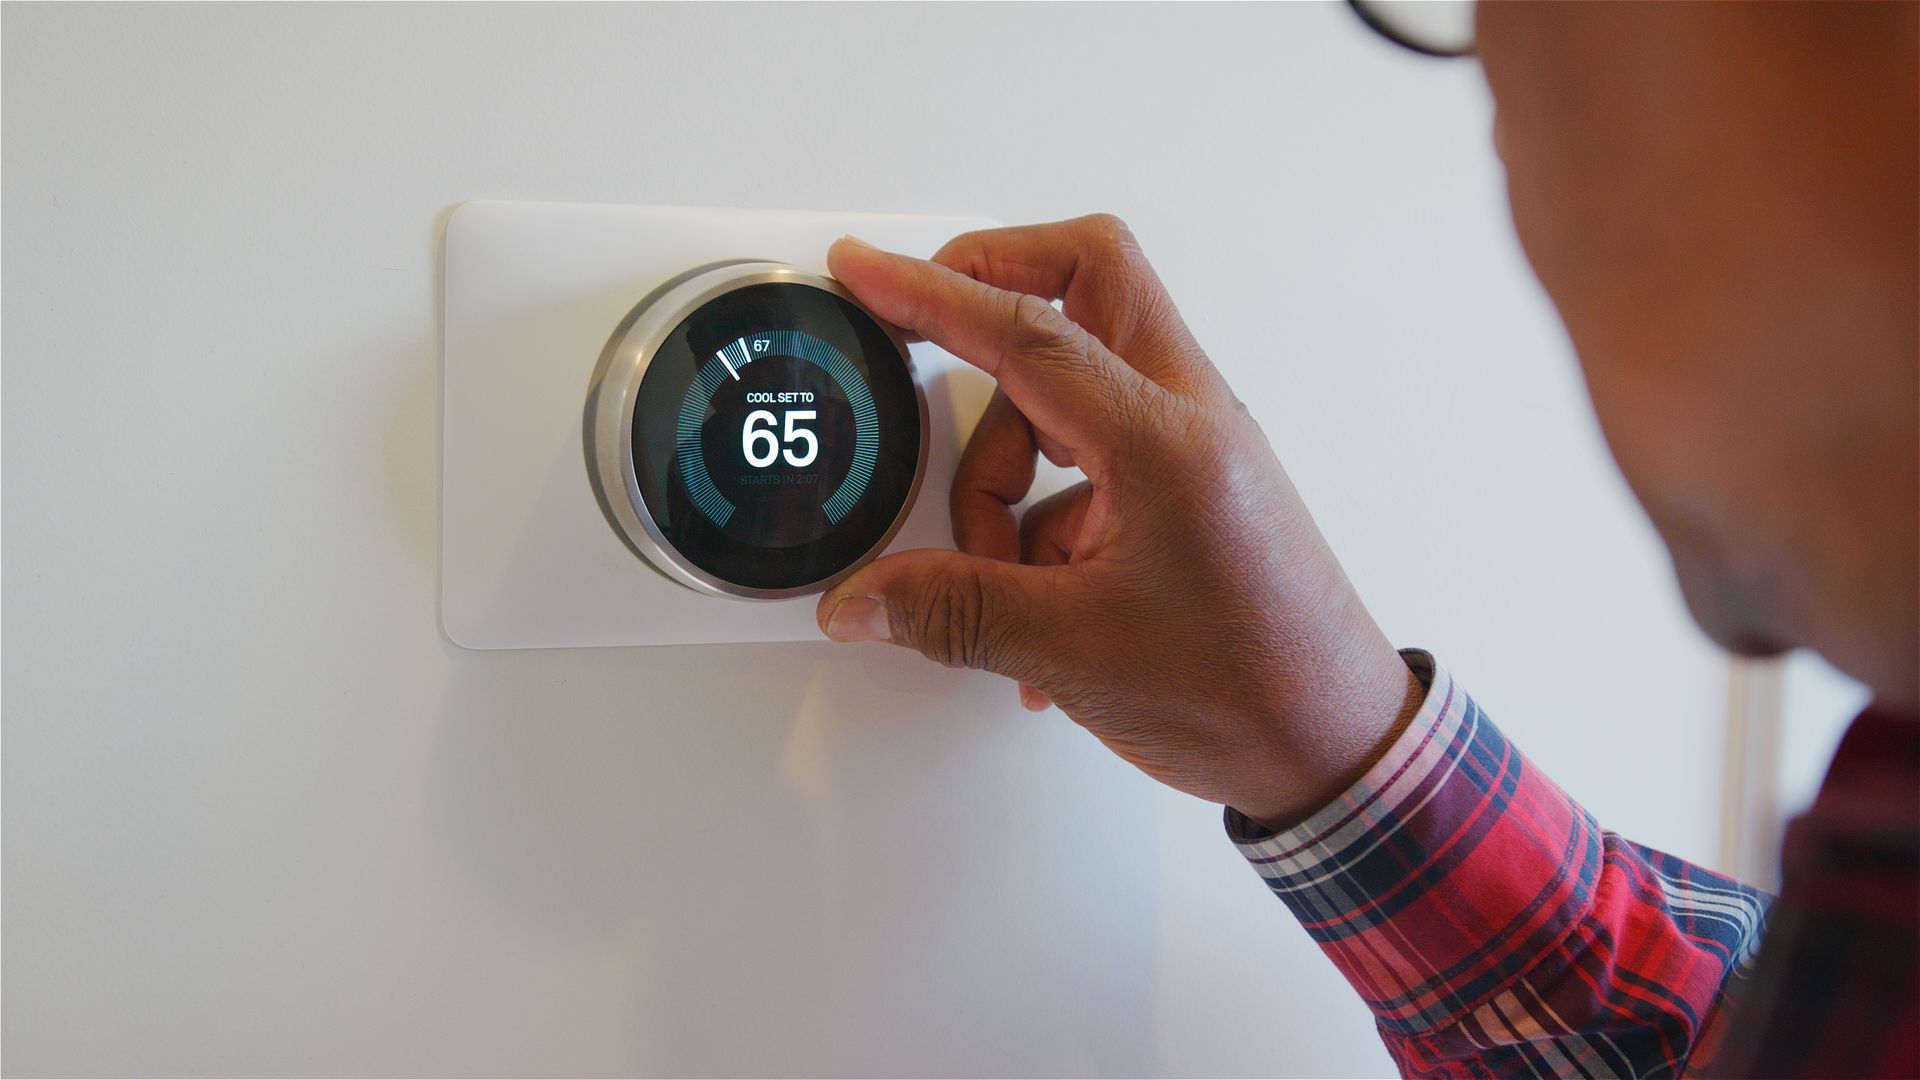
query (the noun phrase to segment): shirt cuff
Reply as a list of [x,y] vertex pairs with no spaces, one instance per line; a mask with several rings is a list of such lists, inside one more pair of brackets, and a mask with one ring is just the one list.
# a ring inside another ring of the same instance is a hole
[[1243,854],[1373,1009],[1383,1029],[1414,1035],[1447,1024],[1491,996],[1569,934],[1590,906],[1601,866],[1602,834],[1590,815],[1522,756],[1428,653],[1407,649],[1401,654],[1428,692],[1417,714],[1380,760],[1352,787],[1300,824],[1275,834],[1228,808],[1226,828]]

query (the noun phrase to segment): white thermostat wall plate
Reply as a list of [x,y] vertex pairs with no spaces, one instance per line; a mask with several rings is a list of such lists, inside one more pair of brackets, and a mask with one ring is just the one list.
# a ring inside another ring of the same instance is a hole
[[[851,234],[891,250],[928,257],[955,234],[995,224],[982,218],[907,215],[479,201],[462,204],[448,218],[444,240],[442,535],[441,615],[451,641],[470,650],[815,640],[815,595],[767,602],[703,595],[659,573],[624,543],[599,506],[587,471],[583,429],[590,383],[609,340],[635,305],[662,284],[697,267],[730,260],[765,260],[824,275],[826,249],[840,235]],[[988,377],[932,345],[918,342],[909,351],[927,402],[930,446],[919,498],[887,550],[952,546],[947,494],[960,452],[993,387]]]

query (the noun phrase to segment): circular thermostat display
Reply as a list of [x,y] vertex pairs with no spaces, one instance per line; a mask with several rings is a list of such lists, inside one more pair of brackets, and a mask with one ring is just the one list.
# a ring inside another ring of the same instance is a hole
[[639,303],[610,341],[588,405],[589,469],[608,517],[635,550],[671,578],[701,591],[744,598],[778,598],[819,591],[880,552],[904,519],[920,482],[928,444],[925,408],[900,337],[862,309],[832,280],[773,263],[734,263],[689,272]]

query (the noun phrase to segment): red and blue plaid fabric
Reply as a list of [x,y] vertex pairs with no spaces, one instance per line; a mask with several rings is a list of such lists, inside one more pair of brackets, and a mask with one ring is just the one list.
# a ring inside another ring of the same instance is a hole
[[[1244,854],[1371,1007],[1386,1045],[1404,1074],[1427,1076],[1657,1076],[1699,1071],[1717,1056],[1749,1076],[1828,1071],[1842,1061],[1888,1076],[1916,1067],[1915,945],[1878,961],[1879,978],[1864,978],[1862,945],[1899,946],[1899,934],[1842,917],[1821,936],[1797,940],[1815,959],[1798,961],[1769,999],[1766,1017],[1742,1016],[1730,1036],[1721,1029],[1729,997],[1743,997],[1750,973],[1768,916],[1769,898],[1755,889],[1611,834],[1526,759],[1430,656],[1410,650],[1403,654],[1429,690],[1421,710],[1382,759],[1349,791],[1296,827],[1274,835],[1229,809],[1227,829]],[[1904,902],[1907,932],[1920,914],[1914,854],[1920,844],[1920,750],[1910,744],[1904,801],[1883,806],[1876,820],[1906,824],[1869,872],[1875,875],[1874,910],[1883,916]],[[1834,1029],[1854,1034],[1847,1052],[1822,1033],[1793,1035],[1834,1012],[1819,999],[1835,997],[1849,1014]],[[1774,932],[1766,948],[1784,958],[1796,947]],[[1790,840],[1786,897],[1797,896]],[[1890,996],[1863,1002],[1851,986]],[[1804,930],[1803,907],[1795,900],[1793,924]],[[1844,913],[1830,897],[1814,905]]]
[[1920,1077],[1920,719],[1871,708],[1854,721],[1840,744],[1814,805],[1788,827],[1783,847],[1783,882],[1751,986],[1744,989],[1722,1049],[1710,1070],[1726,1076],[1801,1076]]

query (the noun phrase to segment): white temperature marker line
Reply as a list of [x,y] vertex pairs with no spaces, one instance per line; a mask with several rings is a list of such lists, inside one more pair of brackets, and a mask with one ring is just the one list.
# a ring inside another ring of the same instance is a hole
[[715,354],[722,362],[726,367],[732,377],[738,382],[739,376],[733,366],[728,359],[723,348]]
[[753,356],[748,347],[746,339],[742,338],[736,340],[735,344],[739,346],[743,360],[741,366],[745,366],[753,361]]

